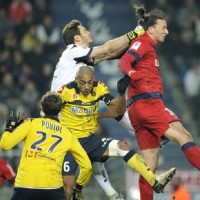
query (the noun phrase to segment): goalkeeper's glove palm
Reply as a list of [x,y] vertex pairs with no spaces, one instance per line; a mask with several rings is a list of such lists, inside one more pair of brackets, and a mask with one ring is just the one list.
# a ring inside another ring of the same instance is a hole
[[137,26],[134,30],[127,33],[127,36],[131,42],[133,40],[136,38],[141,35],[145,32],[142,26],[138,25],[140,26]]

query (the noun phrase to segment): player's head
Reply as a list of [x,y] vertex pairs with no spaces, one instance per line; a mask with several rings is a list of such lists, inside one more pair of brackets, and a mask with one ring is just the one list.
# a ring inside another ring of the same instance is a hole
[[94,78],[95,78],[94,76],[94,72],[92,67],[88,66],[82,66],[78,71],[76,75],[75,80],[79,89],[82,94],[87,95],[91,93],[93,88]]
[[66,45],[73,44],[77,44],[83,46],[90,46],[88,45],[92,44],[93,40],[90,32],[83,26],[79,20],[72,20],[72,21],[65,25],[65,26],[62,31],[62,36],[64,41]]
[[46,115],[50,115],[57,116],[61,109],[62,105],[62,100],[61,98],[57,93],[53,92],[48,92],[44,94],[41,99],[41,108],[45,116]]
[[165,38],[168,34],[168,32],[166,18],[165,14],[160,10],[159,9],[155,9],[149,12],[148,13],[142,4],[136,4],[132,7],[134,7],[136,14],[140,17],[137,23],[143,27],[145,31],[147,31],[150,36],[155,42],[155,43],[164,42]]

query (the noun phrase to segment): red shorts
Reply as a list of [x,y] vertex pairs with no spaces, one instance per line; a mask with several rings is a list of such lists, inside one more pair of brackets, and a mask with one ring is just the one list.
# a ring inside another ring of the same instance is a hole
[[15,173],[12,168],[5,160],[1,159],[0,160],[0,186],[3,185],[3,181],[6,180],[10,180],[14,178],[16,174]]
[[145,99],[136,101],[129,106],[128,108],[128,112],[131,123],[135,130],[135,133],[139,149],[142,150],[154,148],[158,147],[160,144],[161,138],[169,127],[169,123],[177,121],[181,121],[180,120],[170,109],[166,108],[164,104],[162,99],[152,98],[148,98],[150,99]]

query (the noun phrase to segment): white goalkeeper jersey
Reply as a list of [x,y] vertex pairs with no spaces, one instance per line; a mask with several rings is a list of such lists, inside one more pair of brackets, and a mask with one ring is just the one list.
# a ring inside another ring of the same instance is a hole
[[53,75],[53,79],[51,85],[51,91],[58,91],[62,86],[63,85],[68,83],[74,80],[77,72],[81,66],[86,65],[92,66],[93,68],[94,63],[92,59],[89,56],[92,51],[93,48],[88,47],[84,47],[78,46],[74,44],[71,44],[67,46],[67,47],[63,52],[56,66],[56,68]]

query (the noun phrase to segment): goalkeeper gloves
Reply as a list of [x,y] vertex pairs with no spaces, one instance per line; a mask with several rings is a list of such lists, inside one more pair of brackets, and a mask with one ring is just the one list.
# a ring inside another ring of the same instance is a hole
[[128,86],[130,79],[128,76],[124,76],[124,77],[119,80],[118,79],[117,86],[118,92],[120,95],[124,95]]
[[141,71],[137,71],[133,70],[131,72],[130,70],[128,74],[131,79],[131,80],[136,81],[137,81],[143,78],[143,73]]
[[76,187],[73,189],[72,200],[84,200],[84,197],[82,191],[82,186],[81,186],[77,184],[76,183]]
[[127,36],[131,42],[133,40],[136,38],[141,35],[145,32],[142,26],[138,25],[140,26],[137,26],[134,30],[127,33]]
[[18,126],[24,121],[19,119],[20,118],[20,114],[19,112],[18,116],[12,111],[10,111],[6,124],[5,132],[6,131],[12,132],[17,126]]

